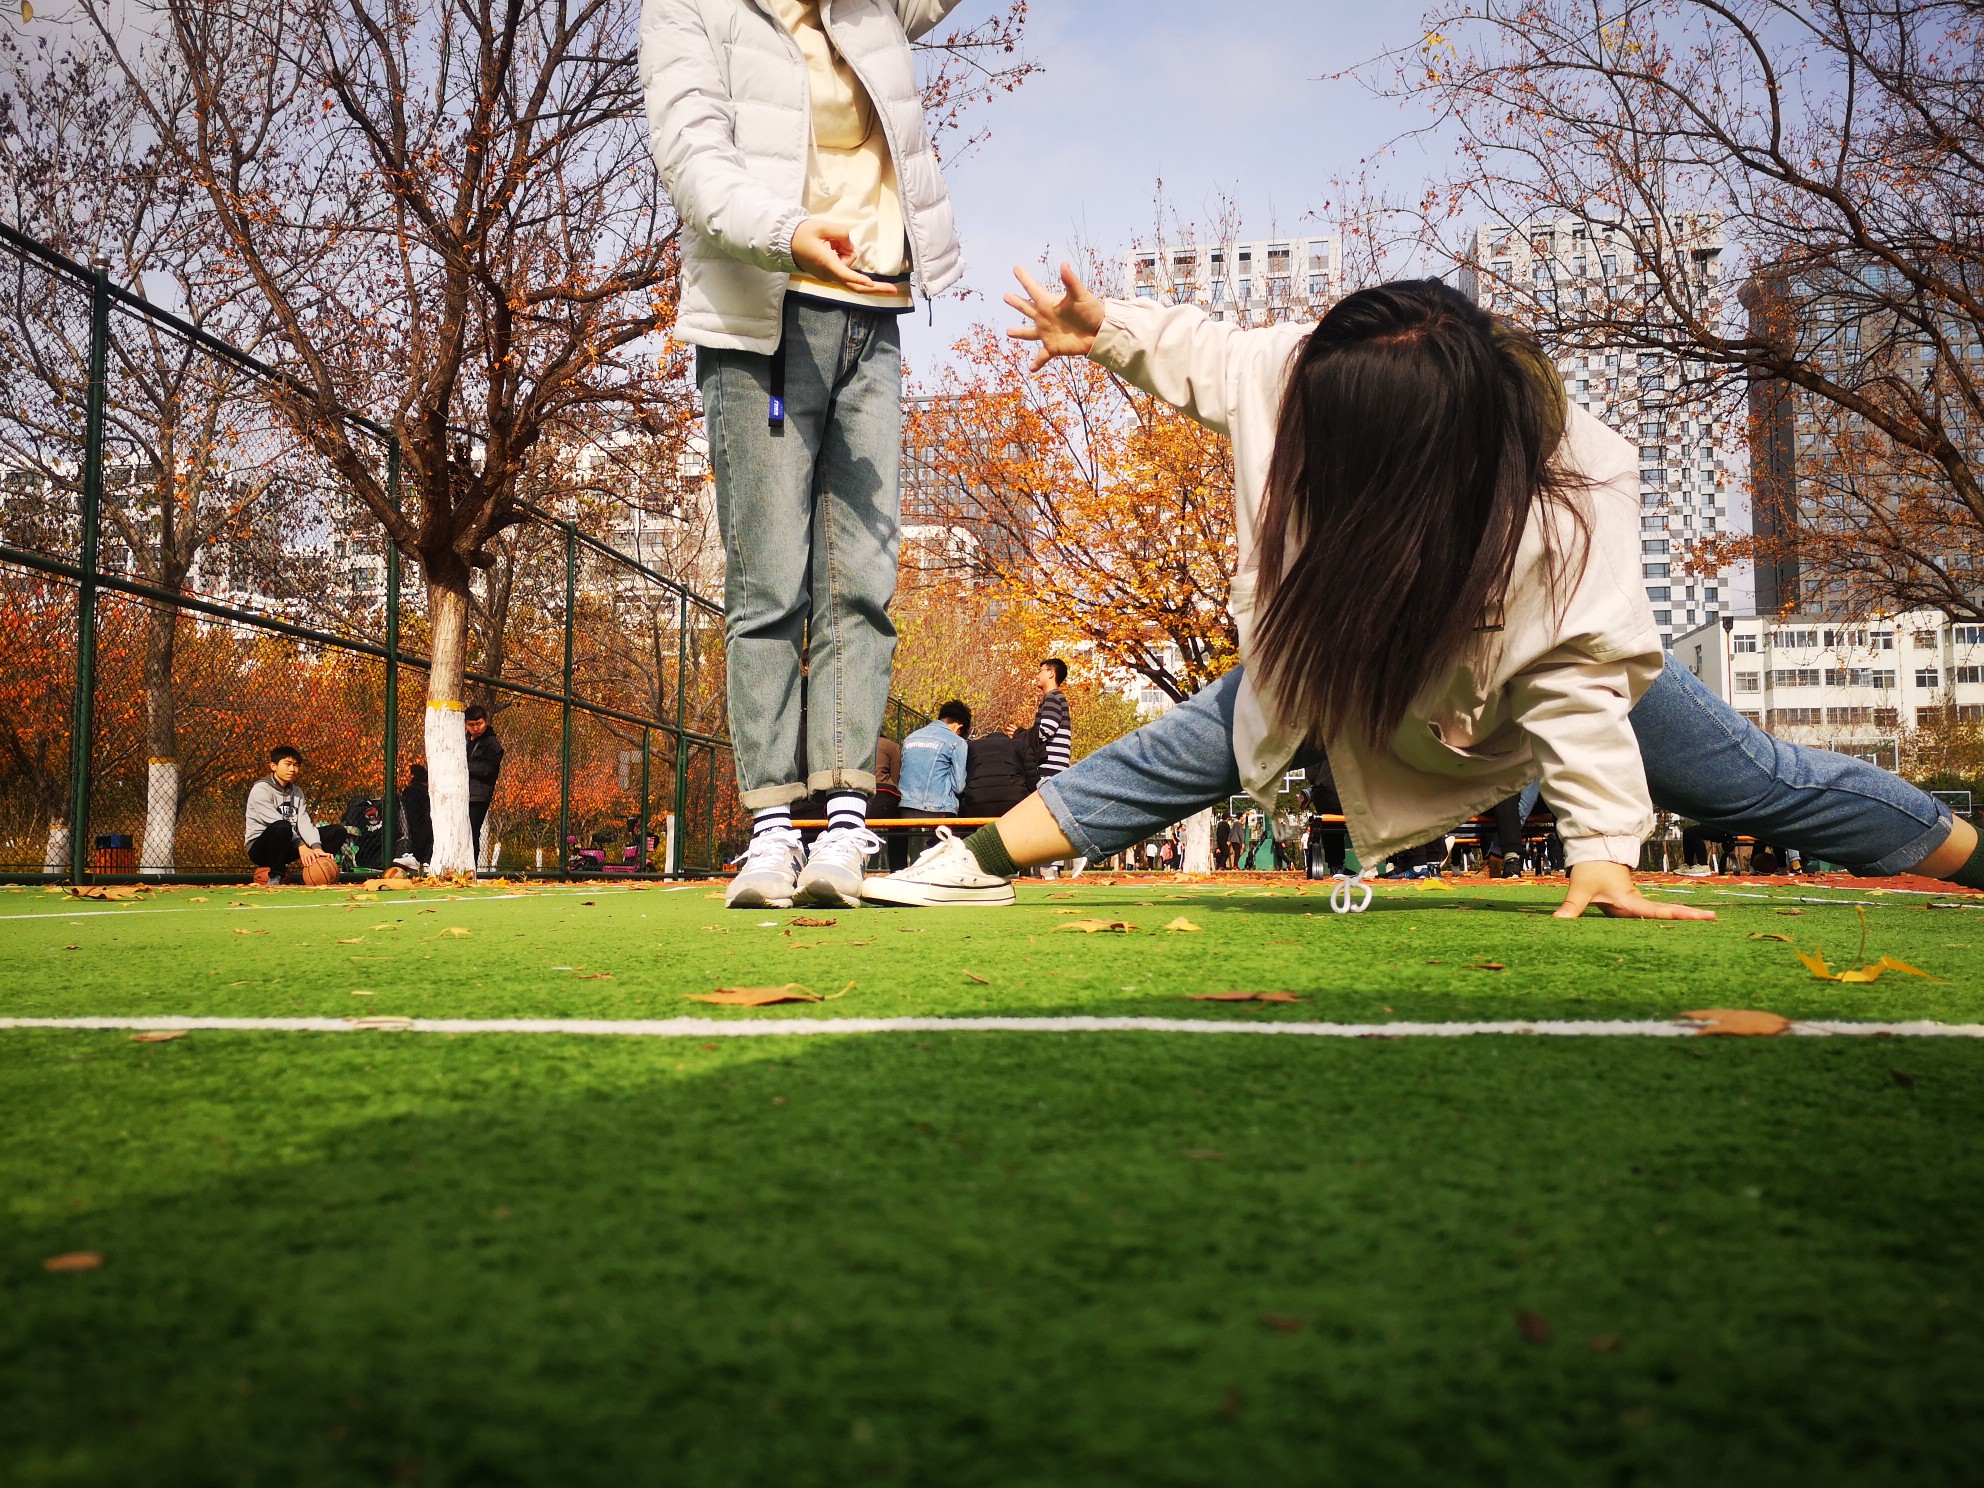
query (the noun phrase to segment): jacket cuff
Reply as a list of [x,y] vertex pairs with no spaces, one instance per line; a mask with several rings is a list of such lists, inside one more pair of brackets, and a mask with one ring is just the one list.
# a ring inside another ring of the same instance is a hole
[[771,254],[774,259],[773,268],[788,273],[796,273],[798,269],[793,253],[792,242],[798,226],[808,219],[809,213],[802,206],[791,208],[779,218],[774,228],[771,241]]
[[1112,372],[1123,373],[1142,347],[1136,322],[1143,317],[1146,308],[1137,301],[1111,297],[1104,300],[1105,317],[1088,354],[1090,360]]
[[1642,839],[1631,835],[1617,836],[1597,836],[1566,838],[1564,842],[1564,854],[1567,868],[1585,862],[1611,862],[1637,869],[1641,859]]

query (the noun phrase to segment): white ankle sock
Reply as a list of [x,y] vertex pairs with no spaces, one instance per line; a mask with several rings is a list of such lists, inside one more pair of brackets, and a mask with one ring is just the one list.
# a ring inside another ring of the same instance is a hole
[[828,799],[828,816],[829,830],[865,827],[868,799],[863,793],[836,793]]

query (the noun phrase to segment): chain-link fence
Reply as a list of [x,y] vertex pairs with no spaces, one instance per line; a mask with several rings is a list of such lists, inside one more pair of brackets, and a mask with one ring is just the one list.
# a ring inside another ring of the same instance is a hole
[[[417,841],[426,675],[424,589],[368,510],[277,415],[270,394],[277,375],[246,353],[12,230],[0,225],[0,878],[63,881],[246,876],[243,802],[276,743],[299,748],[313,817],[359,821],[375,867]],[[471,646],[470,699],[486,705],[506,754],[481,841],[484,873],[712,873],[739,852],[748,836],[724,725],[724,657],[721,607],[552,513],[532,508],[513,534],[503,605],[483,603]],[[355,416],[348,421],[393,484],[399,457],[390,432]],[[896,738],[927,720],[897,701],[889,718]]]

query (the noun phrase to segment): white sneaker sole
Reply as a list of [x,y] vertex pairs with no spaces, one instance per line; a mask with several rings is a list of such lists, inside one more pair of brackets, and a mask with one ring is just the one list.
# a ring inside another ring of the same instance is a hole
[[868,902],[909,907],[974,906],[1010,906],[1016,903],[1016,895],[1010,883],[979,887],[922,884],[878,877],[865,880],[861,897]]
[[760,889],[750,888],[726,897],[726,909],[783,909],[792,907],[794,900],[791,896],[781,898],[768,896]]
[[806,906],[832,908],[858,908],[862,902],[859,890],[851,897],[823,877],[808,881],[802,878],[795,892],[793,903]]

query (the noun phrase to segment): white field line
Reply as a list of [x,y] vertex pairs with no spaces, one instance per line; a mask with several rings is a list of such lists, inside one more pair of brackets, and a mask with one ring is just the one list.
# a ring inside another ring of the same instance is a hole
[[[405,1032],[439,1034],[557,1034],[587,1036],[675,1038],[743,1038],[892,1033],[1014,1032],[1065,1034],[1127,1032],[1352,1039],[1496,1036],[1678,1038],[1699,1036],[1700,1025],[1680,1020],[1550,1020],[1483,1022],[1397,1022],[1360,1024],[1319,1022],[1251,1022],[1143,1017],[983,1017],[795,1018],[725,1021],[695,1017],[649,1020],[525,1019],[257,1018],[150,1016],[146,1017],[0,1018],[0,1030],[32,1028],[143,1031]],[[1984,1039],[1984,1024],[1949,1024],[1932,1021],[1880,1022],[1815,1020],[1794,1022],[1788,1032],[1806,1036],[1834,1036]]]

